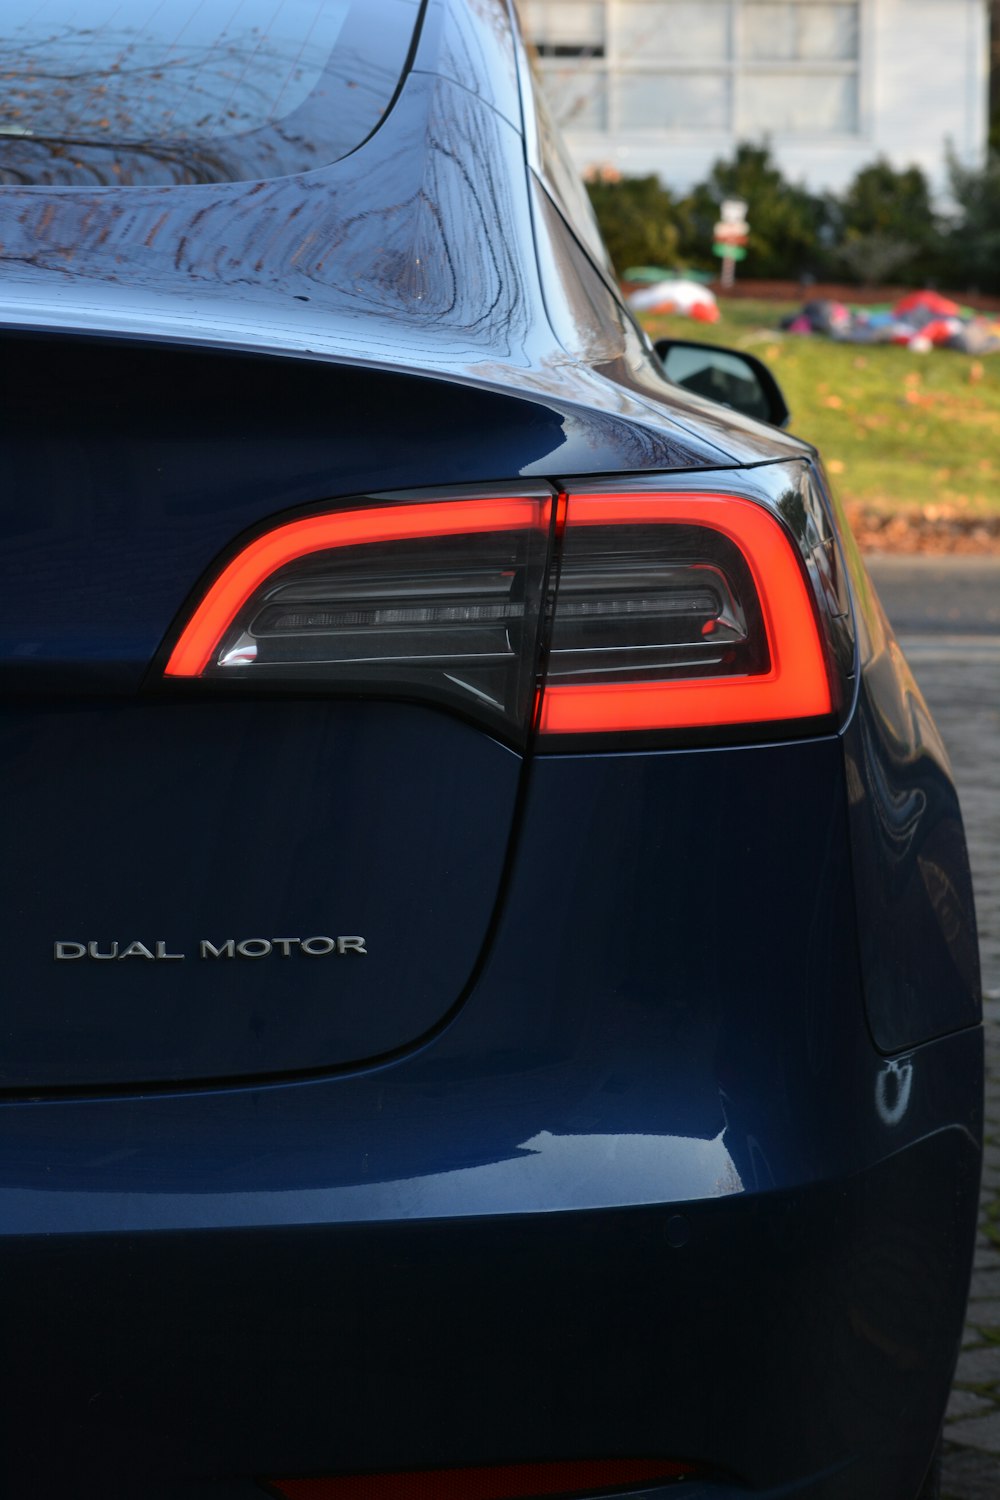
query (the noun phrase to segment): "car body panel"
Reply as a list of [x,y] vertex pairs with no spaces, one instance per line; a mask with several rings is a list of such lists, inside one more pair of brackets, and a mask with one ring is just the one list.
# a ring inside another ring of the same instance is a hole
[[[847,1473],[815,1493],[886,1500],[886,1475],[915,1473],[946,1394],[964,1287],[951,1258],[974,1226],[981,1102],[966,1087],[983,1042],[978,1028],[886,1061],[869,1041],[853,942],[841,744],[836,737],[793,745],[547,758],[534,764],[515,869],[491,955],[465,1006],[433,1042],[391,1064],[305,1084],[4,1105],[4,1135],[10,1146],[1,1211],[14,1270],[4,1280],[18,1328],[22,1263],[46,1289],[44,1347],[57,1335],[66,1357],[46,1373],[48,1400],[74,1426],[76,1473],[141,1471],[150,1484],[253,1472],[496,1461],[577,1451],[582,1398],[589,1452],[656,1450],[730,1466],[745,1484],[792,1483],[813,1465]],[[68,1459],[25,1441],[6,1445],[10,1473],[57,1474]],[[39,1398],[34,1362],[10,1370],[9,1415]],[[904,1379],[909,1417],[881,1442]],[[129,1332],[138,1323],[156,1360],[138,1367]],[[612,858],[629,873],[610,893],[603,871]],[[699,1333],[724,1319],[725,1341]],[[591,1367],[586,1350],[614,1351]]]
[[[362,1217],[402,1217],[408,1180],[419,1179],[415,1214],[628,1205],[638,1192],[653,1201],[686,1200],[793,1185],[805,1173],[845,1175],[870,1161],[839,1120],[831,1137],[829,1090],[858,1075],[850,1113],[863,1140],[880,1062],[867,1037],[855,949],[850,939],[851,880],[841,858],[846,818],[840,742],[831,737],[789,745],[537,758],[532,768],[514,864],[488,957],[464,1005],[437,1039],[388,1069],[361,1068],[324,1091],[262,1092],[252,1160],[266,1138],[275,1176],[266,1193],[291,1180],[302,1135],[295,1118],[318,1109],[315,1157],[298,1170],[323,1173],[331,1188],[361,1184],[362,1193],[313,1199],[329,1218],[351,1217],[353,1195]],[[145,1117],[151,1132],[136,1164],[161,1134],[170,1161],[171,1119],[204,1114],[205,1167],[214,1159],[210,1121],[245,1120],[248,1093],[208,1090],[203,1104],[123,1098],[118,1113],[136,1147]],[[736,890],[770,891],[791,932],[776,943],[769,910],[748,899],[723,903],[715,872]],[[138,1230],[156,1195],[132,1195],[127,1161],[108,1168],[130,1207],[124,1227]],[[55,1122],[75,1105],[14,1111],[8,1118]],[[83,1109],[82,1120],[112,1120],[117,1106],[99,1099]],[[629,859],[611,892],[603,870],[628,845]],[[631,1134],[634,1161],[626,1175],[628,1142],[604,1160],[608,1140]],[[711,941],[722,919],[725,905],[726,944]],[[788,1040],[776,1050],[767,1041],[775,1032]],[[418,1134],[406,1121],[426,1113]],[[538,1178],[538,1200],[522,1196]],[[579,1135],[579,1169],[570,1148]]]
[[[573,401],[527,399],[521,394],[344,365],[318,365],[167,347],[37,337],[8,341],[2,389],[10,421],[0,437],[0,460],[8,477],[0,507],[5,544],[0,602],[0,671],[28,687],[48,673],[54,686],[66,686],[66,668],[95,674],[77,685],[134,691],[192,589],[243,534],[288,511],[378,491],[498,483],[510,494],[512,478],[594,463],[606,469],[700,467],[715,451],[688,441],[681,432],[630,425],[619,413],[577,410]],[[537,481],[520,492],[538,493]]]
[[413,64],[413,72],[425,71],[458,84],[490,106],[520,133],[522,114],[516,50],[506,0],[480,0],[475,6],[457,7],[442,0],[426,0],[418,49]]
[[269,1075],[345,1065],[408,1046],[438,1024],[460,1000],[489,933],[520,788],[521,758],[460,720],[416,705],[287,701],[228,703],[75,699],[5,709],[0,724],[4,824],[21,857],[3,868],[5,987],[0,1089],[86,1087]]
[[[951,1280],[950,1244],[967,1230],[976,1152],[934,1134],[883,1168],[818,1189],[772,1194],[763,1213],[733,1198],[677,1206],[691,1233],[686,1246],[671,1247],[665,1208],[293,1229],[24,1241],[8,1263],[14,1337],[58,1336],[67,1355],[44,1371],[32,1360],[7,1398],[5,1413],[15,1426],[44,1398],[71,1424],[73,1439],[58,1453],[20,1441],[3,1456],[10,1482],[55,1487],[60,1475],[82,1496],[101,1492],[78,1477],[102,1474],[106,1490],[127,1495],[137,1473],[157,1498],[214,1479],[220,1494],[245,1464],[258,1474],[352,1472],[543,1459],[580,1449],[609,1454],[653,1451],[710,1462],[733,1476],[725,1496],[773,1488],[835,1500],[878,1500],[915,1495],[947,1394],[955,1306],[937,1295]],[[46,1288],[42,1318],[25,1316],[39,1286]],[[706,1347],[705,1328],[722,1321],[726,1338]],[[102,1312],[99,1326],[77,1291],[81,1283]],[[144,1328],[145,1359],[136,1359],[135,1324]],[[950,1174],[960,1192],[936,1191]]]
[[981,974],[972,880],[960,809],[947,752],[920,689],[886,618],[845,519],[841,516],[840,530],[853,583],[854,617],[857,623],[859,688],[857,709],[848,726],[844,742],[861,962],[870,1024],[877,1045],[888,1054],[964,1026],[976,1026],[982,1019]]
[[[814,528],[832,504],[809,446],[670,386],[598,261],[528,115],[515,111],[510,37],[497,0],[430,0],[411,70],[379,130],[346,160],[296,178],[173,189],[6,189],[2,279],[6,583],[0,592],[5,784],[19,851],[6,870],[4,955],[20,1036],[3,1035],[19,1071],[0,1102],[0,1317],[13,1355],[4,1363],[0,1489],[50,1500],[247,1500],[268,1478],[655,1455],[702,1465],[691,1500],[915,1500],[935,1446],[959,1345],[975,1232],[982,1131],[982,1040],[967,865],[947,763],[855,554]],[[543,753],[536,735],[513,747],[437,707],[161,683],[166,651],[207,582],[248,536],[321,507],[399,497],[620,489],[736,494],[771,510],[814,589],[837,702],[825,726],[746,726],[670,747],[600,742]],[[350,982],[354,1012],[322,978],[302,987],[247,958],[182,985],[169,964],[53,963],[51,942],[170,939],[281,937],[330,912],[340,933],[374,935]],[[518,88],[529,107],[531,87],[515,40]]]
[[[258,183],[223,183],[171,188],[79,189],[4,187],[9,229],[1,250],[0,318],[7,327],[180,343],[404,371],[486,386],[542,402],[551,397],[569,420],[560,467],[586,472],[602,466],[587,446],[592,422],[604,411],[633,450],[641,433],[650,451],[641,455],[641,467],[675,467],[765,461],[803,447],[707,401],[692,421],[689,400],[663,381],[650,348],[612,305],[604,316],[620,321],[629,356],[609,371],[567,355],[547,322],[539,273],[553,255],[575,257],[570,229],[545,231],[532,206],[521,135],[483,98],[436,70],[455,71],[451,33],[433,6],[410,73],[381,128],[348,158],[310,173]],[[591,310],[577,306],[574,315],[584,329]],[[372,200],[388,205],[381,215],[369,212]],[[535,229],[539,234],[539,261],[532,252]]]

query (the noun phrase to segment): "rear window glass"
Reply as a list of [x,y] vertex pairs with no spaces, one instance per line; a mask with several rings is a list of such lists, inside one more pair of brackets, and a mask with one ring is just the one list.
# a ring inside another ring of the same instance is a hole
[[0,11],[0,183],[69,186],[178,184],[261,179],[317,168],[350,153],[374,131],[393,98],[409,55],[422,0],[1,0]]

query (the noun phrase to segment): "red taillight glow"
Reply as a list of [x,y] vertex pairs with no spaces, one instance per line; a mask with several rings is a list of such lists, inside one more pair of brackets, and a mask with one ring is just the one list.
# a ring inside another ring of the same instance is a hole
[[497,1466],[269,1481],[276,1491],[290,1500],[518,1500],[522,1497],[566,1495],[611,1490],[655,1483],[661,1484],[691,1476],[697,1472],[692,1466],[669,1461],[643,1460],[585,1460]]
[[[777,520],[758,504],[736,497],[690,493],[669,495],[627,494],[569,497],[566,516],[567,535],[581,527],[686,526],[719,533],[735,545],[748,568],[759,601],[770,663],[766,671],[745,675],[644,677],[640,673],[628,681],[546,682],[541,696],[538,726],[541,734],[579,734],[722,726],[744,723],[813,718],[832,712],[830,683],[812,597],[794,546]],[[709,638],[713,632],[701,626],[700,633]],[[554,616],[559,620],[558,597]]]
[[169,679],[195,678],[346,694],[403,696],[453,709],[524,745],[533,721],[542,747],[565,748],[554,737],[682,731],[741,725],[806,723],[832,714],[834,691],[815,598],[800,548],[777,516],[763,505],[742,497],[698,492],[630,492],[549,496],[540,489],[533,495],[372,504],[291,521],[251,541],[222,569],[186,623],[163,671]]
[[353,546],[458,535],[465,535],[548,527],[552,504],[525,498],[448,501],[360,509],[312,517],[286,524],[256,539],[234,557],[205,594],[166,662],[165,675],[173,677],[197,677],[204,672],[228,626],[257,589],[279,569],[312,553]]

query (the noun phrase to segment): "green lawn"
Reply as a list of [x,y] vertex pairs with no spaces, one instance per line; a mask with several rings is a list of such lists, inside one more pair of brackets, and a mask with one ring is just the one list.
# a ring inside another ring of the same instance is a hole
[[752,352],[769,364],[782,386],[792,412],[791,430],[818,445],[845,501],[883,511],[921,509],[930,519],[1000,513],[1000,354],[979,359],[942,349],[922,356],[897,347],[840,344],[818,336],[806,337],[781,333],[776,326],[792,305],[750,300],[724,302],[721,321],[711,326],[676,317],[647,317],[644,321],[652,337],[676,336],[726,344]]

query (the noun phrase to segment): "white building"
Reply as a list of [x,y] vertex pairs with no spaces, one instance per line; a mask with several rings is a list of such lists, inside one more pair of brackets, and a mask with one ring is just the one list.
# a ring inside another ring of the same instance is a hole
[[537,48],[551,104],[581,169],[608,164],[629,175],[659,174],[670,187],[685,191],[740,140],[768,138],[783,173],[815,190],[842,190],[859,168],[883,154],[899,169],[917,163],[937,189],[944,188],[946,141],[966,165],[983,161],[987,132],[989,49],[987,0],[520,0],[524,29]]

